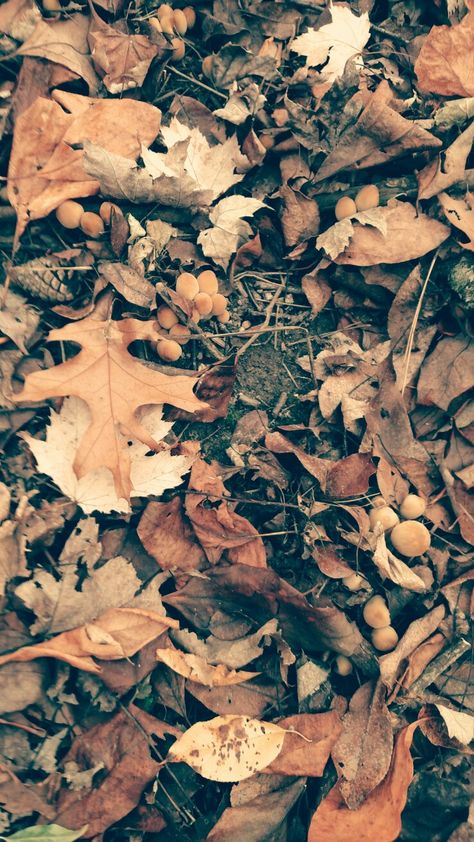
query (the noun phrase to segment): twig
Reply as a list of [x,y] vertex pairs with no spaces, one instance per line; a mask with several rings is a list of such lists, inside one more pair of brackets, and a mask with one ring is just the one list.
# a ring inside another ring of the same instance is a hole
[[418,300],[408,336],[406,350],[405,350],[402,382],[401,391],[401,395],[403,396],[408,380],[408,374],[411,355],[417,326],[424,298],[428,284],[439,254],[440,247],[439,246],[434,255],[421,290]]
[[410,696],[420,696],[426,688],[431,684],[452,665],[462,657],[471,648],[469,642],[463,638],[461,638],[446,649],[433,659],[422,675],[413,683],[409,689]]
[[[374,182],[379,186],[380,198],[380,203],[384,204],[390,199],[400,195],[406,195],[412,197],[416,196],[418,192],[418,184],[415,176],[406,176],[399,179],[392,179],[378,183]],[[361,185],[356,186],[349,186],[345,189],[341,191],[329,193],[314,193],[313,196],[321,210],[325,210],[333,208],[341,197],[346,196],[354,198],[359,190]],[[460,187],[460,186],[469,188],[474,187],[474,169],[470,169],[465,171],[462,181],[455,186]]]
[[172,65],[168,65],[166,69],[189,82],[198,86],[206,90],[212,94],[218,97],[227,101],[227,96],[202,82],[201,82],[171,66]]
[[276,291],[268,305],[265,312],[265,317],[263,323],[259,325],[256,331],[252,331],[252,334],[245,344],[237,351],[236,358],[237,359],[254,343],[260,334],[265,331],[269,324],[274,307],[283,291],[284,287],[283,282]]

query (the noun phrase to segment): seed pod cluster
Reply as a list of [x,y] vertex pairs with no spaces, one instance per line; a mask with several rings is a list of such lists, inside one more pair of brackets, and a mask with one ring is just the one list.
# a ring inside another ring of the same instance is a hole
[[403,520],[401,521],[399,516],[391,507],[387,506],[382,498],[375,498],[375,505],[369,512],[370,527],[374,529],[377,524],[381,525],[384,531],[389,535],[391,543],[395,551],[404,556],[410,557],[422,555],[430,547],[431,541],[430,532],[424,524],[415,519],[425,514],[426,502],[419,496],[415,494],[408,494],[399,506],[399,513]]
[[177,62],[182,60],[185,54],[185,45],[183,38],[187,31],[194,27],[196,20],[196,14],[193,7],[189,6],[183,9],[173,9],[169,4],[165,3],[160,5],[157,10],[156,15],[149,19],[150,26],[157,32],[166,35],[172,48],[171,61]]
[[354,199],[348,196],[344,196],[339,199],[335,207],[335,217],[339,221],[345,218],[350,217],[360,211],[365,211],[379,206],[379,191],[376,185],[370,184],[361,188]]
[[122,215],[122,211],[116,204],[106,201],[101,204],[98,214],[90,211],[84,211],[83,206],[79,202],[71,200],[65,200],[56,210],[56,218],[63,228],[72,229],[80,228],[90,238],[97,239],[105,232],[105,224],[110,225],[112,214]]

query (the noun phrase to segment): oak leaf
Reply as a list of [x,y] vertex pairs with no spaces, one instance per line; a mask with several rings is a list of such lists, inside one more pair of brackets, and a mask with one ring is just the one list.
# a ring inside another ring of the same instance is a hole
[[48,337],[50,341],[71,341],[81,345],[81,352],[73,358],[53,368],[28,375],[22,392],[14,398],[18,401],[37,401],[49,398],[75,395],[86,402],[91,412],[91,422],[79,443],[73,470],[79,479],[98,467],[106,467],[112,472],[118,497],[129,500],[132,487],[130,454],[125,435],[148,445],[149,450],[157,450],[158,443],[137,418],[136,411],[144,405],[166,403],[191,412],[206,407],[192,392],[197,378],[182,375],[166,375],[145,366],[127,352],[128,346],[136,340],[156,340],[155,322],[130,319],[118,321],[98,321],[89,317],[79,322],[68,324],[62,328],[51,331]]

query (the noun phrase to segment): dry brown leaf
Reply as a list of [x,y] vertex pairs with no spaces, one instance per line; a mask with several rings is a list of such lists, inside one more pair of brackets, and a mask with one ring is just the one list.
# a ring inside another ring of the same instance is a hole
[[153,717],[132,704],[107,721],[92,728],[76,738],[70,750],[63,759],[62,764],[75,763],[81,772],[101,764],[106,773],[92,789],[61,790],[56,807],[55,821],[62,827],[77,828],[87,824],[89,837],[100,835],[109,827],[126,815],[136,806],[147,783],[155,778],[160,767],[159,761],[150,756],[153,734],[162,740],[169,734],[178,735],[177,729]]
[[300,447],[295,445],[278,432],[267,433],[265,440],[265,446],[273,453],[292,453],[309,473],[318,480],[324,492],[327,476],[334,464],[331,460],[321,458],[307,453]]
[[334,263],[361,266],[370,266],[382,263],[399,263],[420,257],[436,248],[448,238],[450,231],[448,227],[422,213],[417,213],[415,207],[409,203],[391,199],[385,208],[380,208],[387,230],[386,236],[372,226],[355,225],[351,241],[342,254],[335,258]]
[[[226,549],[229,560],[238,564],[242,563],[259,567],[266,567],[266,554],[263,542],[255,528],[247,519],[234,512],[232,506],[220,498],[227,496],[227,492],[221,478],[214,467],[199,459],[193,464],[189,484],[189,491],[194,493],[187,493],[185,506],[187,514],[192,523],[194,531],[211,564],[216,564]],[[215,502],[217,506],[205,507],[204,502]]]
[[449,222],[464,233],[468,237],[469,243],[458,243],[463,248],[474,252],[474,202],[471,194],[467,193],[464,199],[455,199],[444,193],[439,193],[438,199]]
[[460,23],[453,25],[434,26],[428,34],[416,61],[414,69],[418,79],[418,85],[421,90],[446,96],[474,96],[474,53],[472,47],[474,36],[474,13],[471,0],[467,0],[470,10]]
[[332,294],[332,290],[328,283],[321,277],[319,277],[320,273],[317,266],[313,271],[303,276],[301,283],[302,289],[311,307],[313,316],[317,316],[324,308],[330,299]]
[[332,751],[332,757],[340,778],[338,785],[338,791],[350,809],[355,810],[384,778],[390,765],[393,741],[390,715],[385,702],[386,689],[379,680],[376,684],[368,682],[360,687],[351,698],[348,711],[343,718],[343,728],[342,733]]
[[95,67],[100,74],[108,91],[113,94],[118,94],[130,89],[141,87],[144,81],[152,60],[158,55],[161,49],[144,35],[138,34],[130,34],[124,21],[114,25],[109,25],[99,17],[91,6],[92,20],[89,32],[89,42]]
[[97,91],[99,84],[99,80],[94,70],[89,53],[87,38],[90,20],[88,16],[80,14],[72,14],[65,19],[47,20],[41,19],[37,24],[34,31],[18,50],[19,55],[38,57],[64,66],[87,82],[90,95],[94,95]]
[[[331,751],[340,735],[343,727],[337,711],[329,711],[324,713],[306,713],[298,714],[279,720],[277,724],[286,730],[282,748],[278,757],[263,770],[263,774],[279,774],[295,776],[302,776],[321,777],[328,761]],[[292,731],[299,732],[292,735]]]
[[326,493],[331,499],[344,498],[365,494],[368,490],[370,478],[375,472],[376,468],[371,458],[368,454],[360,453],[354,453],[349,456],[337,461],[329,471],[326,480]]
[[375,543],[372,559],[383,579],[387,578],[398,586],[417,593],[424,593],[427,588],[422,578],[415,573],[407,564],[396,556],[386,547],[385,535],[382,526],[376,526],[374,535]]
[[337,783],[321,803],[313,816],[308,833],[308,842],[347,842],[352,839],[362,842],[393,842],[398,838],[401,828],[401,814],[405,806],[408,788],[413,776],[413,763],[410,753],[410,748],[414,731],[419,723],[415,722],[402,730],[397,737],[390,767],[385,779],[371,792],[366,800],[358,809],[352,810],[348,808],[343,799],[340,790],[341,785]]
[[204,658],[197,655],[182,652],[178,650],[169,648],[156,649],[156,659],[165,664],[175,672],[196,683],[211,687],[242,683],[258,676],[259,672],[229,670],[225,665],[221,664],[214,666],[210,665]]
[[279,194],[283,202],[283,207],[280,215],[285,243],[289,248],[310,239],[318,234],[320,217],[318,205],[315,200],[292,188],[287,183],[280,187]]
[[229,715],[195,723],[174,743],[167,755],[168,762],[185,762],[201,775],[210,780],[225,782],[239,781],[250,777],[270,764],[278,755],[282,748],[286,730],[272,723],[255,720],[247,716]]
[[55,90],[50,101],[40,96],[16,120],[8,174],[8,197],[17,213],[16,243],[30,221],[44,217],[66,199],[95,195],[99,190],[99,182],[87,175],[83,166],[83,142],[88,141],[96,142],[109,152],[136,161],[142,147],[152,143],[159,131],[161,118],[160,110],[149,104],[128,99],[93,99],[63,91]]
[[388,103],[392,96],[388,83],[384,79],[374,93],[365,92],[356,94],[349,103],[353,110],[364,108],[356,123],[344,131],[335,147],[330,153],[314,177],[314,181],[320,181],[357,163],[360,168],[378,165],[405,154],[409,151],[436,148],[441,145],[441,141],[413,121],[408,120],[391,108]]
[[105,466],[113,473],[117,495],[128,500],[131,491],[130,464],[127,442],[120,432],[147,445],[152,450],[157,450],[157,445],[134,415],[140,406],[168,403],[190,411],[206,406],[192,394],[196,378],[180,375],[166,375],[143,365],[128,353],[128,346],[137,339],[156,341],[156,323],[152,321],[144,322],[134,319],[126,319],[119,321],[98,321],[90,317],[49,332],[48,340],[71,341],[83,346],[78,355],[64,363],[47,370],[33,373],[26,378],[23,391],[15,397],[16,401],[37,401],[45,398],[74,395],[87,402],[93,419],[80,443],[74,469],[79,479],[97,467]]
[[412,654],[438,627],[444,618],[446,611],[444,606],[437,606],[422,617],[413,621],[399,641],[395,649],[391,652],[379,658],[380,666],[381,678],[390,690],[398,679],[400,669],[404,663]]
[[461,334],[457,336],[448,336],[441,339],[427,358],[421,371],[418,382],[417,391],[418,402],[424,405],[435,405],[447,412],[452,401],[464,393],[474,385],[474,376],[473,372],[474,360],[474,342]]
[[33,30],[36,24],[41,18],[41,13],[34,0],[8,0],[0,7],[0,32],[4,32],[19,41],[23,41],[27,39]]
[[343,578],[352,575],[353,569],[340,558],[336,548],[332,546],[326,547],[321,547],[319,541],[311,551],[312,556],[322,573],[330,578],[337,579]]
[[472,147],[474,138],[474,121],[466,130],[459,135],[449,148],[440,153],[437,158],[429,164],[417,175],[419,187],[418,199],[428,199],[436,195],[461,181],[465,178],[466,163]]
[[0,655],[0,666],[15,661],[25,662],[44,657],[51,657],[65,662],[79,669],[99,674],[102,667],[93,659],[116,660],[130,657],[168,628],[178,626],[177,621],[150,610],[127,608],[114,608],[99,617],[93,622],[61,634],[47,641],[23,647],[15,651]]
[[181,570],[197,570],[204,569],[208,564],[203,550],[196,540],[192,528],[184,516],[182,501],[178,495],[168,502],[149,502],[142,515],[137,528],[137,533],[144,547],[163,570],[177,568]]
[[250,716],[256,718],[263,716],[266,710],[278,704],[281,697],[281,689],[273,680],[263,677],[242,684],[211,688],[186,680],[186,690],[201,703],[212,712],[219,715],[233,714]]

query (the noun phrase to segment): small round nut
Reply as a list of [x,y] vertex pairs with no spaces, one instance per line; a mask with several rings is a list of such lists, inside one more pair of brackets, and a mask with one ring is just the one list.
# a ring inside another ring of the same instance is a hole
[[172,50],[171,61],[177,62],[182,60],[185,54],[185,45],[184,41],[180,38],[173,38],[171,41]]
[[170,330],[174,325],[178,323],[178,318],[168,305],[163,305],[158,308],[157,313],[157,320],[160,326],[166,330]]
[[356,592],[364,588],[368,583],[366,579],[361,575],[356,573],[352,573],[352,574],[342,579],[342,584],[352,592]]
[[199,285],[195,276],[188,272],[184,272],[179,275],[176,282],[176,292],[188,300],[192,301],[199,292]]
[[84,210],[81,204],[72,200],[67,200],[60,205],[56,210],[56,217],[59,223],[64,227],[68,229],[74,229],[79,227],[82,215],[84,214]]
[[178,343],[183,346],[187,344],[191,338],[189,330],[185,325],[178,323],[172,326],[169,331],[169,335]]
[[188,29],[191,30],[194,26],[196,22],[196,12],[192,6],[187,6],[182,10],[186,18],[187,24]]
[[379,651],[386,652],[393,650],[396,646],[398,642],[398,635],[395,629],[390,625],[380,628],[374,628],[371,634],[372,645]]
[[226,297],[220,293],[216,293],[216,294],[212,296],[212,314],[216,316],[222,315],[227,309],[228,302]]
[[376,508],[370,509],[369,516],[370,525],[372,530],[375,528],[376,524],[380,524],[383,527],[384,533],[390,530],[399,523],[399,518],[396,512],[387,505]]
[[80,222],[80,229],[88,236],[94,238],[98,238],[103,234],[105,229],[103,220],[101,218],[98,214],[91,212],[83,212]]
[[336,673],[344,677],[350,675],[353,671],[353,666],[350,660],[346,656],[342,655],[338,655],[334,661],[334,668]]
[[230,317],[230,312],[226,309],[222,314],[218,315],[217,318],[218,322],[222,324],[226,324],[230,321],[231,315]]
[[206,293],[211,296],[218,292],[218,280],[216,275],[213,270],[205,270],[200,273],[197,279],[198,280],[199,288],[200,292]]
[[181,356],[183,352],[181,346],[177,341],[170,339],[160,339],[157,343],[157,352],[161,359],[171,362],[177,361]]
[[422,555],[430,547],[431,541],[430,533],[426,526],[419,521],[411,520],[406,520],[395,526],[391,533],[390,538],[395,551],[406,557],[410,557]]
[[123,216],[121,209],[118,205],[109,201],[104,201],[100,206],[99,210],[99,214],[103,221],[108,225],[110,225],[112,214],[113,213],[117,215]]
[[339,199],[335,207],[335,215],[337,220],[339,221],[345,218],[352,216],[357,212],[357,208],[355,203],[353,199],[348,196],[345,196]]
[[382,596],[378,595],[375,595],[365,603],[363,610],[363,618],[368,625],[375,629],[382,628],[390,624],[390,613],[386,603]]
[[364,186],[360,189],[355,198],[355,202],[357,211],[365,211],[377,207],[379,203],[379,191],[377,186],[373,184]]
[[203,75],[207,78],[212,78],[212,74],[214,61],[214,54],[206,55],[202,61],[201,67]]
[[213,309],[213,301],[210,295],[205,292],[199,292],[193,300],[194,307],[197,309],[201,316],[210,315]]
[[185,34],[188,28],[187,18],[183,10],[179,9],[173,10],[173,22],[174,30],[181,36]]
[[419,495],[413,494],[408,494],[399,507],[400,513],[403,518],[412,520],[422,516],[426,509],[426,502]]

